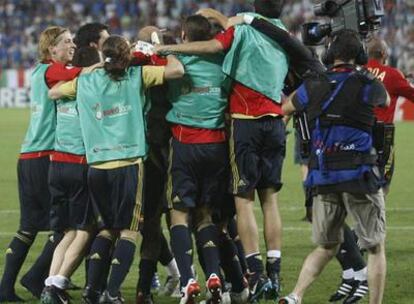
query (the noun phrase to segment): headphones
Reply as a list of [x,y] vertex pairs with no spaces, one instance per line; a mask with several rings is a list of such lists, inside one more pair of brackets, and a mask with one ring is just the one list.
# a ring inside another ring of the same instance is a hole
[[368,60],[368,55],[364,46],[357,32],[353,30],[344,29],[339,31],[332,36],[332,41],[327,45],[323,54],[322,55],[322,62],[326,65],[333,65],[335,58],[335,53],[337,52],[338,44],[340,39],[355,39],[358,44],[358,52],[355,58],[355,64],[359,65],[363,65],[367,64]]

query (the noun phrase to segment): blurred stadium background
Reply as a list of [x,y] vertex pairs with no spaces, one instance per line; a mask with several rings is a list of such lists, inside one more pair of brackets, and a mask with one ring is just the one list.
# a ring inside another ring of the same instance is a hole
[[[179,33],[181,16],[188,15],[203,7],[213,7],[228,15],[251,9],[245,0],[88,0],[0,0],[0,109],[0,169],[0,274],[3,270],[3,253],[18,224],[19,215],[15,167],[20,146],[28,122],[29,110],[12,108],[27,108],[30,69],[37,60],[37,40],[40,32],[49,25],[68,26],[74,33],[81,24],[89,22],[100,22],[108,24],[112,33],[120,34],[132,39],[143,25],[153,24]],[[391,193],[388,199],[388,235],[387,250],[389,265],[385,303],[414,304],[414,265],[413,261],[414,251],[414,217],[413,194],[412,153],[414,146],[412,139],[413,124],[408,122],[397,123],[397,165]],[[280,195],[282,214],[284,222],[283,283],[285,293],[293,287],[303,259],[313,246],[310,240],[310,225],[299,220],[303,215],[303,200],[300,179],[299,168],[293,167],[292,152],[292,139],[288,138],[289,148],[284,170],[285,185]],[[407,75],[414,75],[414,0],[385,0],[386,15],[383,21],[383,27],[379,34],[386,39],[390,47],[390,64],[399,68]],[[311,0],[286,0],[284,21],[293,34],[299,35],[301,24],[314,19]],[[334,261],[324,273],[321,279],[311,289],[305,303],[325,303],[330,293],[334,291],[339,281],[339,268]],[[137,258],[125,284],[125,295],[129,304],[133,301],[137,276]],[[397,120],[414,120],[414,109],[413,104],[401,99],[397,108]],[[27,267],[36,257],[46,235],[44,233],[36,242],[24,266]],[[82,285],[84,281],[83,267],[74,276],[75,283]],[[17,292],[33,303],[37,303],[18,284]],[[165,298],[157,298],[157,303],[174,303],[178,301]],[[79,303],[78,294],[73,303]]]
[[[89,22],[101,22],[109,25],[111,33],[123,35],[130,39],[134,39],[139,29],[150,24],[179,33],[181,17],[192,14],[200,8],[211,7],[219,10],[229,16],[251,9],[247,0],[89,0],[0,0],[0,107],[26,107],[28,103],[27,89],[29,85],[30,68],[37,61],[37,42],[40,32],[49,25],[58,25],[69,27],[74,34],[81,24]],[[382,28],[379,34],[386,39],[390,48],[390,64],[401,69],[407,75],[414,76],[414,0],[384,0],[386,10]],[[313,5],[311,0],[286,0],[283,20],[292,33],[300,36],[300,24],[315,19],[313,13]],[[414,119],[414,106],[401,100],[397,110],[397,120]]]

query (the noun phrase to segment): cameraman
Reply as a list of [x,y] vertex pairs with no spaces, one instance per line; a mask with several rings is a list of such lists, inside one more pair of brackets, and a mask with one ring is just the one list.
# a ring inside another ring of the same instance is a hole
[[349,30],[343,30],[335,34],[325,56],[325,63],[333,66],[327,73],[310,75],[282,107],[286,115],[306,110],[311,128],[311,151],[308,176],[306,182],[312,189],[315,195],[313,209],[313,239],[318,246],[306,259],[293,293],[281,299],[279,303],[296,304],[301,302],[305,291],[320,273],[337,251],[339,245],[343,240],[343,225],[347,212],[352,215],[356,223],[355,231],[359,238],[361,246],[369,251],[368,273],[371,297],[369,303],[381,303],[383,294],[386,266],[384,247],[385,233],[385,207],[378,169],[375,165],[377,160],[371,134],[375,119],[373,107],[388,104],[388,96],[382,84],[371,75],[355,64],[366,64],[366,54],[357,33]]
[[[377,107],[374,111],[378,122],[382,127],[385,134],[381,136],[384,141],[380,163],[381,176],[383,177],[383,191],[385,195],[388,194],[391,181],[394,169],[395,152],[394,143],[394,117],[398,97],[403,96],[414,103],[414,88],[399,70],[386,65],[388,57],[388,48],[385,42],[379,38],[374,38],[369,42],[368,49],[369,62],[366,66],[369,71],[379,80],[383,83],[391,99],[389,107]],[[360,285],[356,288],[352,288],[361,276],[363,280],[366,280],[366,274],[362,273],[357,273],[365,269],[365,262],[354,239],[352,231],[347,227],[345,232],[349,237],[345,236],[345,241],[341,246],[340,251],[337,256],[343,271],[343,279],[336,293],[332,296],[330,301],[339,300],[348,296],[344,303],[357,303],[367,292],[368,288]]]

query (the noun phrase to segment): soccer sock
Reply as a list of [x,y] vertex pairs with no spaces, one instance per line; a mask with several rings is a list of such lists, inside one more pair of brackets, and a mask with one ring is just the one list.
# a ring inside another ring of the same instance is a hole
[[242,269],[239,260],[237,256],[237,250],[235,245],[233,241],[228,234],[224,233],[220,233],[219,246],[221,266],[224,272],[227,279],[231,282],[232,286],[232,291],[238,293],[243,291],[244,287],[243,281],[244,279]]
[[196,238],[196,245],[197,255],[199,262],[200,266],[204,273],[204,274],[208,273],[206,271],[206,267],[204,258],[202,250],[202,245],[203,244],[199,243],[198,238]]
[[191,238],[189,232],[188,227],[183,225],[177,225],[172,227],[170,232],[171,236],[171,247],[176,260],[177,264],[180,274],[180,281],[182,286],[186,286],[189,279],[193,278],[193,275],[191,267],[192,265],[192,245]]
[[349,227],[350,226],[345,225],[344,230],[344,241],[340,248],[344,250],[343,257],[347,268],[352,268],[356,272],[365,268],[366,267],[366,263],[360,251],[355,238],[353,232]]
[[280,273],[281,257],[281,252],[278,250],[269,250],[267,252],[266,271],[268,275],[275,273],[279,274]]
[[161,244],[160,249],[159,262],[164,266],[168,266],[170,263],[174,258],[172,254],[168,245],[168,243],[163,233],[161,231],[160,240]]
[[177,263],[175,259],[176,258],[172,258],[172,259],[168,265],[167,264],[166,269],[168,276],[177,277],[181,276],[180,275],[178,268]]
[[110,295],[114,297],[118,295],[121,286],[125,278],[126,277],[133,262],[136,246],[135,242],[127,239],[120,238],[117,242],[113,255],[111,265],[111,270],[108,282],[107,289]]
[[362,269],[357,271],[354,271],[354,276],[355,280],[360,281],[366,281],[367,279],[367,267],[366,267]]
[[140,260],[139,269],[139,279],[137,285],[137,291],[141,291],[144,295],[146,295],[150,294],[151,288],[152,279],[156,271],[157,261],[155,261],[147,259],[142,259]]
[[344,270],[343,270],[342,274],[342,278],[345,280],[349,280],[354,279],[354,272],[352,268]]
[[87,278],[88,276],[87,285],[94,291],[101,291],[102,286],[105,284],[107,275],[107,269],[110,262],[111,249],[113,242],[111,239],[98,235],[95,239],[92,245],[88,259],[89,260],[88,267],[88,271]]
[[305,207],[312,207],[313,205],[313,199],[312,192],[312,188],[310,187],[305,186],[305,184],[303,184],[305,196]]
[[52,283],[52,285],[57,287],[58,288],[63,290],[67,289],[67,288],[69,284],[69,279],[65,277],[60,275],[55,275],[57,276],[53,276]]
[[220,275],[220,260],[219,251],[217,246],[218,242],[218,232],[216,227],[213,223],[208,225],[197,230],[196,235],[198,243],[199,243],[203,258],[205,267],[205,273],[207,278],[212,274]]
[[263,273],[264,269],[262,258],[259,252],[257,252],[247,255],[246,254],[246,259],[250,276],[253,282],[257,280],[260,276]]
[[237,226],[236,222],[234,218],[233,217],[230,221],[229,219],[228,227],[228,231],[230,236],[233,240],[234,244],[236,245],[237,251],[237,255],[239,259],[240,264],[242,268],[243,274],[246,274],[248,270],[247,262],[245,256],[244,250],[240,239],[238,235]]
[[44,282],[48,275],[49,269],[53,258],[53,254],[55,249],[64,236],[64,233],[55,232],[53,235],[49,235],[49,237],[43,248],[41,253],[27,273],[25,275],[26,278],[30,278],[30,281],[35,282]]
[[9,245],[6,251],[4,271],[0,285],[0,294],[14,293],[14,286],[19,272],[21,268],[29,250],[37,234],[31,234],[20,231],[17,231],[16,236],[12,240]]

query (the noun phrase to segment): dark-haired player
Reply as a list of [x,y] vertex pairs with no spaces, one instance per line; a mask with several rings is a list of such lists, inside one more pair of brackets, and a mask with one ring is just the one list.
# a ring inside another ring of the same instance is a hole
[[[224,73],[232,80],[229,99],[229,107],[231,118],[231,128],[229,144],[232,181],[231,190],[235,197],[239,235],[244,248],[250,273],[249,280],[252,300],[257,300],[266,292],[269,298],[276,298],[279,290],[279,277],[281,254],[282,225],[277,202],[277,193],[282,187],[281,176],[282,166],[285,153],[285,127],[282,119],[281,100],[281,92],[288,67],[286,55],[277,44],[250,27],[242,25],[228,29],[223,33],[208,41],[174,46],[159,46],[158,51],[172,51],[190,54],[200,54],[226,52],[223,68]],[[255,0],[254,4],[256,13],[266,18],[279,27],[285,28],[279,19],[283,4],[281,0]],[[259,234],[254,212],[255,190],[258,190],[264,221],[264,233],[267,252],[266,276],[259,248]],[[218,19],[221,23],[227,18],[215,11],[205,10],[201,12],[204,16]]]
[[[172,108],[168,113],[166,117],[171,124],[172,136],[170,147],[170,152],[167,189],[167,201],[170,209],[171,223],[171,241],[172,249],[180,271],[182,291],[181,304],[193,303],[195,298],[200,292],[200,286],[195,279],[192,269],[192,250],[191,229],[194,228],[197,244],[202,256],[203,267],[206,277],[206,286],[208,294],[208,301],[212,303],[219,303],[221,299],[222,284],[219,277],[220,271],[220,260],[218,246],[218,231],[212,220],[212,214],[215,208],[226,203],[225,198],[228,175],[228,156],[226,138],[224,129],[225,123],[225,112],[227,105],[227,99],[225,94],[222,90],[224,75],[221,70],[223,55],[219,54],[207,56],[179,56],[179,60],[183,63],[186,72],[183,78],[169,83],[169,99],[172,104]],[[187,17],[182,26],[182,38],[185,44],[195,41],[208,41],[211,37],[211,26],[207,19],[199,15]],[[193,226],[189,228],[190,218]]]

